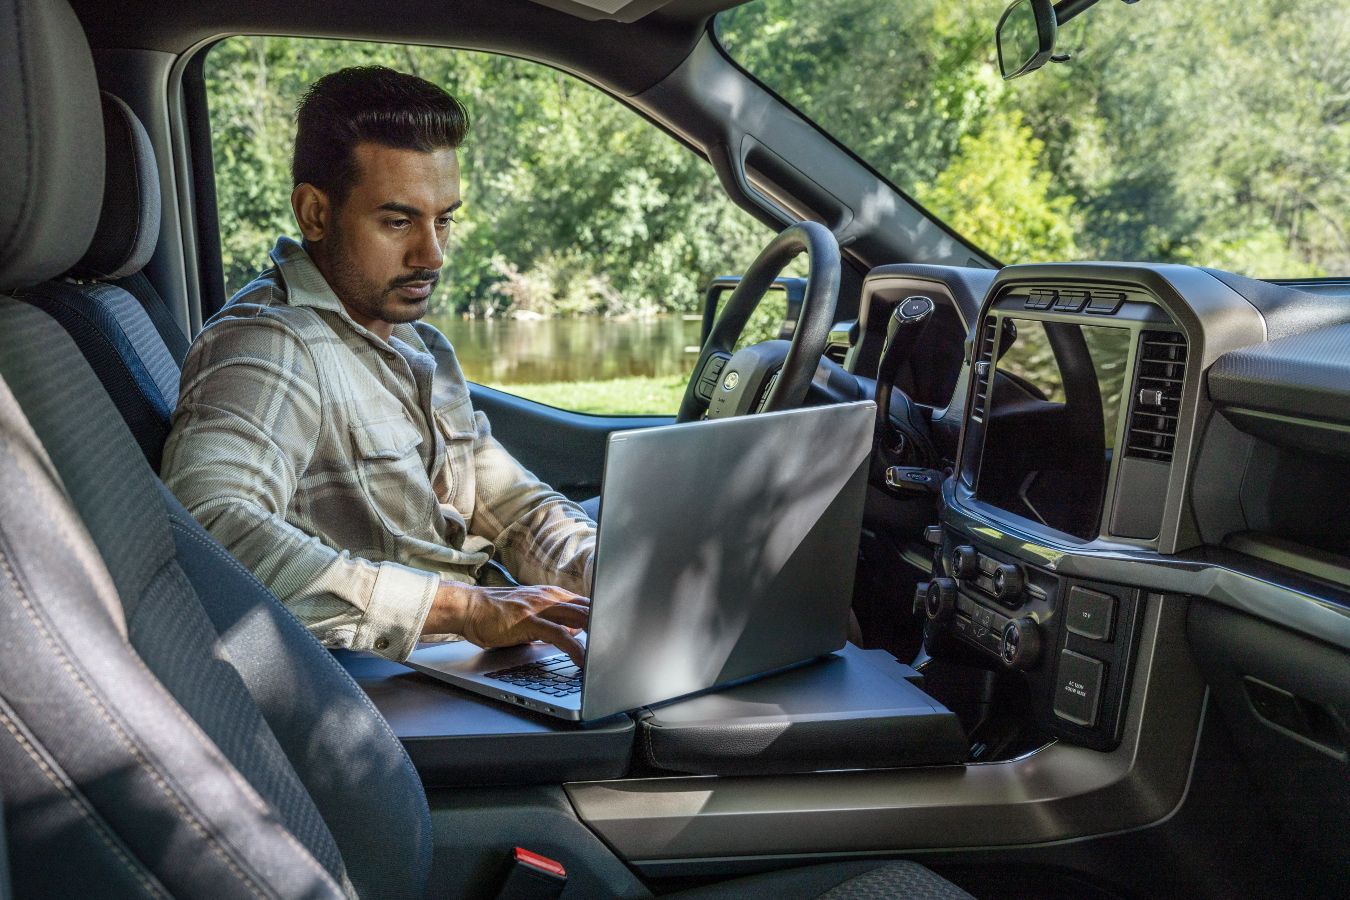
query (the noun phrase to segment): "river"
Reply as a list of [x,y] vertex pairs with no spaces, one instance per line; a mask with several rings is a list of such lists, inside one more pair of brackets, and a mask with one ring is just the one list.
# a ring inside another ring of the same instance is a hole
[[698,343],[700,323],[673,315],[643,319],[609,319],[598,317],[532,320],[498,319],[463,319],[455,316],[431,315],[426,319],[450,338],[467,377],[476,382],[508,385],[684,375],[690,372],[697,355],[685,349]]

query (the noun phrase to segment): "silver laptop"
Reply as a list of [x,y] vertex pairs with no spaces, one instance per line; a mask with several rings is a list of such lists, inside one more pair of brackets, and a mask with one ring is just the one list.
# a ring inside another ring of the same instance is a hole
[[423,645],[411,654],[406,664],[429,675],[492,698],[570,720],[591,721],[750,678],[837,650],[845,644],[875,411],[872,401],[616,432],[608,436],[585,666],[581,671],[558,648],[538,643],[487,651],[466,642]]

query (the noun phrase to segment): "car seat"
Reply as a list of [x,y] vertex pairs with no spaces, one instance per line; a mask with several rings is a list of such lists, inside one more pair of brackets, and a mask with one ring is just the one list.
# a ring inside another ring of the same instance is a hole
[[158,471],[178,395],[181,365],[188,349],[188,340],[142,270],[153,254],[160,230],[161,202],[158,171],[150,140],[142,124],[123,101],[104,91],[101,100],[106,167],[101,208],[89,247],[65,276],[19,290],[16,296],[47,311],[66,329],[98,376],[154,470]]
[[[426,794],[401,745],[357,685],[283,606],[192,519],[157,479],[98,379],[61,325],[41,308],[0,295],[0,618],[0,798],[14,892],[19,896],[416,897],[428,894],[433,848]],[[0,0],[0,18],[15,25],[0,30],[0,112],[17,125],[1,134],[0,192],[0,294],[29,290],[69,268],[86,252],[102,190],[103,149],[92,59],[78,22],[64,0]],[[966,896],[916,863],[869,861],[774,873],[701,889],[685,896],[728,897],[772,890],[782,896]],[[463,894],[470,885],[438,884],[431,894]]]

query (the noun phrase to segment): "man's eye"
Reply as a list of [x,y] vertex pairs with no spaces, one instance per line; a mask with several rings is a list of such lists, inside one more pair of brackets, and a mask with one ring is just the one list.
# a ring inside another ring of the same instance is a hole
[[411,221],[407,219],[395,219],[391,220],[387,220],[387,224],[391,227],[397,230],[401,230],[405,229],[411,225]]
[[452,216],[443,216],[438,218],[436,223],[438,228],[446,228],[451,224],[459,221]]

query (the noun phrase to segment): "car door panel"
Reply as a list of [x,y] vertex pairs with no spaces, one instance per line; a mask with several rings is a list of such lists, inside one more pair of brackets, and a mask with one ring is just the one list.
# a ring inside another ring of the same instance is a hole
[[570,498],[579,500],[598,495],[600,491],[608,435],[613,431],[651,427],[673,423],[673,416],[603,416],[578,413],[553,407],[474,383],[470,391],[474,407],[487,415],[494,435],[523,464],[543,481]]

